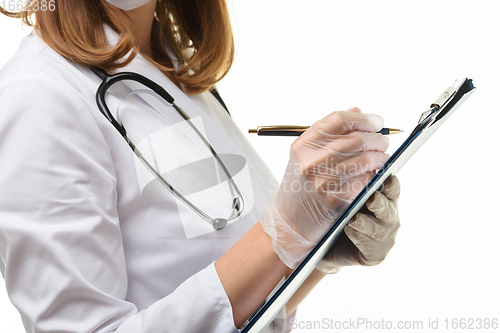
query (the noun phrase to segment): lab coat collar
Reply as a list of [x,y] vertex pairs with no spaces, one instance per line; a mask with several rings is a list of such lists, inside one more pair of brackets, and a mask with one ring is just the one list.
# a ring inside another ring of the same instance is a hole
[[[203,112],[187,95],[162,72],[153,64],[146,59],[139,52],[132,61],[124,67],[116,69],[116,72],[131,72],[140,74],[150,79],[165,89],[174,98],[177,105],[181,106],[188,115],[192,118],[203,114]],[[113,47],[119,42],[119,36],[112,28],[105,24],[104,25],[104,30],[110,46]],[[121,82],[133,90],[137,88],[137,83],[125,80]],[[165,50],[169,55],[171,59],[173,58],[172,53],[166,48]],[[176,68],[177,66],[175,59],[173,59],[174,65]],[[132,51],[130,51],[124,58],[128,57]]]
[[[234,144],[232,139],[225,130],[227,126],[216,122],[194,102],[192,98],[197,98],[198,96],[191,97],[185,93],[178,87],[162,72],[154,65],[138,53],[130,63],[123,67],[116,70],[116,72],[131,72],[140,74],[150,79],[162,87],[174,98],[176,105],[182,108],[187,115],[191,118],[201,117],[205,129],[200,132],[208,134],[209,141],[212,133],[217,139],[214,148],[217,146],[222,150],[218,153],[225,151],[240,152],[240,149]],[[109,43],[111,47],[115,46],[119,40],[119,35],[107,25],[103,25]],[[140,89],[141,85],[132,81],[124,80],[120,82],[132,90]],[[142,99],[149,105],[155,108],[151,103],[152,99],[147,100]],[[205,91],[206,98],[215,98]],[[171,53],[166,47],[166,50],[172,58]],[[221,112],[226,114],[225,109]]]

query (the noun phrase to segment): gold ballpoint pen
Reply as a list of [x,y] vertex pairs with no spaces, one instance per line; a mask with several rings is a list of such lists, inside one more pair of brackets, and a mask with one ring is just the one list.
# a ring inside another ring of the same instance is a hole
[[[287,125],[271,125],[269,126],[259,126],[255,129],[249,129],[247,133],[253,133],[258,135],[269,136],[299,136],[305,131],[309,128],[309,126]],[[403,130],[391,128],[382,128],[378,133],[385,135],[397,134],[403,132]]]

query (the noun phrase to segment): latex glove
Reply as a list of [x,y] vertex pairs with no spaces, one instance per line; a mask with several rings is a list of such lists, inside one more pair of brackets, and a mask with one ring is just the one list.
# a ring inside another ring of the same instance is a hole
[[399,181],[395,176],[391,176],[384,183],[381,189],[373,194],[367,201],[365,205],[365,213],[358,212],[345,228],[344,233],[339,240],[318,265],[317,268],[322,272],[331,274],[339,271],[340,267],[356,265],[372,266],[378,264],[384,260],[393,246],[395,242],[396,235],[400,225],[398,213],[397,202],[400,192],[400,186]]
[[274,198],[260,213],[259,220],[264,230],[271,237],[274,251],[289,268],[296,268],[302,260],[372,177],[379,168],[385,163],[389,156],[384,153],[389,144],[389,139],[377,133],[383,126],[383,120],[379,115],[361,113],[360,109],[354,108],[347,112],[334,112],[314,124],[297,139],[293,143],[290,150],[290,157],[284,177]]

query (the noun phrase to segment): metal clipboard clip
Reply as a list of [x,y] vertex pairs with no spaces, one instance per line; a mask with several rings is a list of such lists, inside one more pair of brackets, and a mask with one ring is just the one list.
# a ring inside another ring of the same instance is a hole
[[422,113],[419,119],[418,124],[422,123],[425,119],[432,115],[432,117],[429,121],[426,127],[430,126],[434,121],[439,109],[446,104],[447,101],[451,99],[454,94],[456,93],[457,89],[455,86],[450,86],[431,104],[430,108]]

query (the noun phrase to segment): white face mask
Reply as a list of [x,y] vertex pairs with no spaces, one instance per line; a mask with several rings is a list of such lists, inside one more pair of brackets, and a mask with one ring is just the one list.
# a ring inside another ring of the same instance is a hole
[[106,0],[106,1],[115,6],[123,10],[129,10],[137,8],[153,0]]

